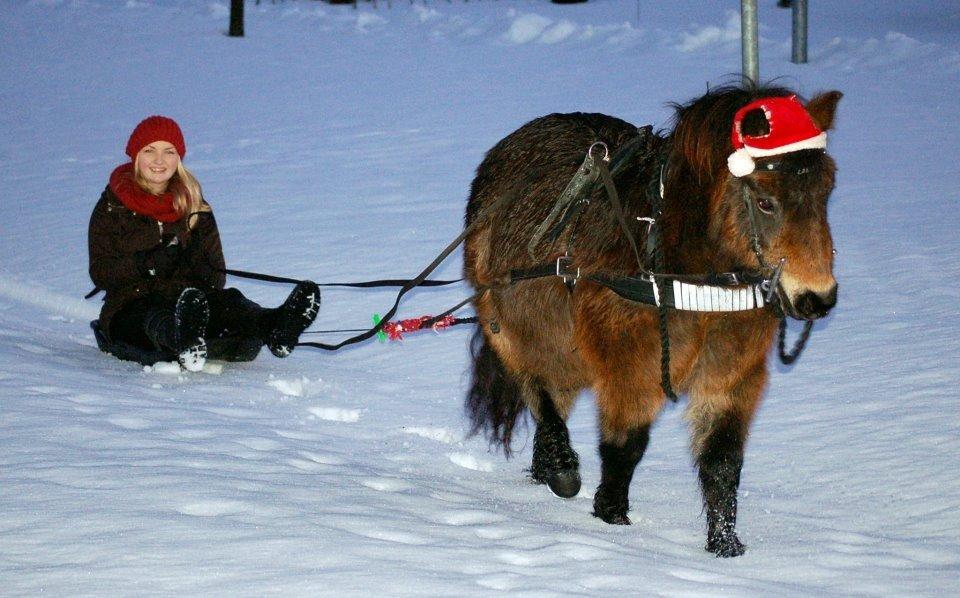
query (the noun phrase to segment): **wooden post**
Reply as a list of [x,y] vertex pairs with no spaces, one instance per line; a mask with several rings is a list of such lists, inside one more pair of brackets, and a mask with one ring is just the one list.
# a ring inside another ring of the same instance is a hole
[[244,37],[244,16],[243,12],[244,6],[244,0],[231,0],[230,22],[229,29],[229,36],[234,37]]

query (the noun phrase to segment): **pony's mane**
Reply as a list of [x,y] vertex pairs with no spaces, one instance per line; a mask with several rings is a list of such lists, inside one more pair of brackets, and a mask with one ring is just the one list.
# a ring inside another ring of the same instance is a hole
[[756,99],[763,97],[794,95],[793,91],[787,88],[772,86],[753,86],[745,87],[732,85],[713,88],[704,95],[685,104],[671,104],[675,111],[673,131],[670,135],[673,149],[671,167],[677,170],[677,174],[684,177],[695,176],[702,185],[711,186],[717,177],[726,171],[726,159],[733,150],[731,139],[731,126],[736,112],[743,106]]

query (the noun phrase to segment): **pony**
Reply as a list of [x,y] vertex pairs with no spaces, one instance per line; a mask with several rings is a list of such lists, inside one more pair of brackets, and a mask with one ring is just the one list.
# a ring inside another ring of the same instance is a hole
[[[581,200],[579,212],[554,239],[533,237],[586,155],[601,155],[600,141],[615,155],[643,131],[625,121],[603,114],[553,114],[532,120],[498,142],[483,158],[472,183],[465,216],[464,275],[477,292],[472,300],[480,323],[471,341],[472,375],[465,406],[475,435],[481,432],[509,458],[514,427],[529,412],[535,424],[531,478],[562,498],[574,497],[580,491],[579,458],[571,446],[566,420],[581,390],[591,389],[595,395],[600,436],[601,479],[593,500],[593,515],[610,524],[629,525],[629,483],[648,443],[650,429],[674,388],[688,399],[685,413],[707,521],[706,550],[724,558],[743,554],[745,547],[736,534],[737,495],[749,427],[767,386],[767,358],[783,315],[811,322],[826,315],[837,301],[833,243],[827,219],[827,202],[835,183],[835,163],[825,150],[825,132],[833,127],[840,91],[823,92],[805,103],[788,88],[751,85],[718,87],[685,104],[672,104],[675,114],[671,130],[649,133],[642,149],[627,157],[612,180],[622,206],[620,215],[597,184]],[[739,311],[668,310],[627,299],[600,282],[607,276],[635,277],[644,273],[633,237],[653,242],[659,270],[648,280],[714,273],[753,273],[765,280],[766,302],[758,295],[754,309]],[[820,147],[803,147],[757,156],[749,174],[732,175],[736,136],[761,140],[771,132],[770,115],[760,108],[737,114],[761,98],[790,98],[824,137]],[[555,261],[557,275],[511,281],[511,272],[552,269]]]

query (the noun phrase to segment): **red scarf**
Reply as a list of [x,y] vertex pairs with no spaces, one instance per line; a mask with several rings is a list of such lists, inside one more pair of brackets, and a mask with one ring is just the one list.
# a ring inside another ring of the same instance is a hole
[[181,215],[176,212],[173,203],[174,198],[172,193],[165,193],[161,195],[154,195],[142,189],[135,181],[133,163],[130,162],[117,167],[110,176],[109,187],[125,206],[133,212],[147,216],[161,222],[168,223],[175,222],[181,219]]

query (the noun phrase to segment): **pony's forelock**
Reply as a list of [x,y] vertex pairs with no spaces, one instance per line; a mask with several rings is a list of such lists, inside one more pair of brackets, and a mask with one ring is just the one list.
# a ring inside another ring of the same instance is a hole
[[695,175],[703,182],[703,177],[708,177],[707,181],[712,182],[716,177],[725,175],[727,171],[726,159],[733,150],[731,139],[731,128],[736,112],[747,103],[762,97],[783,97],[795,94],[787,88],[772,86],[739,86],[729,85],[712,88],[704,95],[684,104],[670,104],[674,110],[672,141],[674,166],[684,172],[684,176]]

